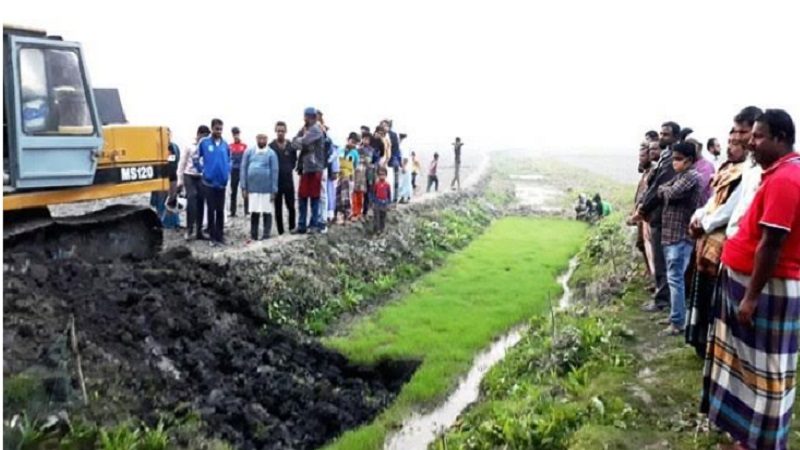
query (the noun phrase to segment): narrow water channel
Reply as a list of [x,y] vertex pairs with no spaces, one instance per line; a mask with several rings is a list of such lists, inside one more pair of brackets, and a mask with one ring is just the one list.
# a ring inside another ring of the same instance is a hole
[[[384,446],[384,450],[424,450],[433,442],[438,433],[451,427],[464,409],[478,399],[480,382],[491,367],[503,359],[509,349],[518,343],[528,329],[528,325],[524,324],[515,327],[498,339],[487,349],[477,355],[466,377],[462,379],[454,392],[438,407],[427,413],[413,413],[403,424],[399,431],[391,435]],[[558,304],[559,309],[567,308],[572,299],[572,293],[568,285],[569,281],[577,266],[577,258],[573,258],[569,264],[568,270],[556,279],[564,290]]]

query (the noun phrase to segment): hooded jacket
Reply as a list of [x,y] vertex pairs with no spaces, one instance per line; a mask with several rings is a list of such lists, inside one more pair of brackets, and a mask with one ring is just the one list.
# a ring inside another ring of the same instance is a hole
[[321,172],[325,170],[327,165],[327,154],[325,146],[325,134],[319,124],[316,123],[303,133],[302,136],[298,134],[293,141],[293,145],[301,150],[300,155],[300,162],[298,168],[302,174]]

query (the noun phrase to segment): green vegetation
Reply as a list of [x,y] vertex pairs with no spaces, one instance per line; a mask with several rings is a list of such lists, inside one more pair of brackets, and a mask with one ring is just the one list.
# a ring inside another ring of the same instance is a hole
[[631,250],[631,230],[620,226],[624,218],[621,213],[616,212],[595,224],[581,251],[577,254],[579,263],[570,281],[570,285],[583,295],[590,286],[613,280],[617,280],[631,270],[631,262],[636,256]]
[[[482,449],[504,448],[513,449],[708,449],[726,441],[720,433],[709,431],[708,421],[698,412],[703,363],[680,338],[660,338],[653,316],[638,310],[648,295],[639,265],[631,253],[619,252],[612,259],[606,249],[610,241],[627,236],[620,217],[611,217],[592,228],[584,248],[579,254],[580,267],[575,276],[600,286],[601,290],[614,290],[614,279],[620,286],[618,294],[600,303],[591,295],[584,303],[556,316],[553,322],[534,318],[530,333],[496,366],[488,373],[481,386],[482,400],[460,417],[457,424],[431,446],[438,450],[449,448]],[[800,445],[800,422],[796,418],[790,441],[791,448]],[[630,246],[624,239],[621,245]]]
[[222,441],[203,438],[201,433],[202,423],[196,415],[192,414],[180,420],[163,418],[153,427],[137,421],[128,421],[109,426],[98,426],[93,423],[78,420],[72,422],[63,420],[59,422],[48,423],[47,419],[31,419],[25,413],[4,423],[3,440],[5,449],[24,450],[52,449],[69,450],[163,450],[177,448],[204,450],[231,450],[230,446]]
[[13,420],[4,426],[4,448],[11,449],[35,449],[56,448],[66,450],[88,450],[92,449],[109,450],[164,450],[169,448],[170,440],[162,422],[155,428],[150,428],[144,425],[136,426],[130,423],[122,423],[110,428],[98,428],[92,425],[80,423],[75,425],[67,424],[66,431],[61,427],[46,426],[43,422],[31,420],[24,415]]
[[249,280],[248,294],[262,301],[268,316],[273,323],[298,329],[312,335],[323,335],[331,332],[330,328],[346,313],[355,314],[377,305],[422,274],[440,265],[447,255],[463,248],[486,229],[501,209],[513,200],[512,184],[500,172],[494,170],[478,187],[482,195],[467,193],[457,199],[438,199],[429,208],[412,206],[415,212],[397,210],[397,221],[382,239],[366,239],[362,233],[345,233],[325,239],[308,240],[308,257],[304,252],[294,255],[293,264],[254,266],[252,273],[245,273]]
[[331,323],[344,313],[358,310],[368,300],[374,304],[377,299],[385,298],[396,291],[398,287],[408,283],[417,278],[427,269],[431,269],[442,263],[448,254],[464,247],[483,231],[491,223],[491,218],[479,200],[470,200],[460,212],[448,211],[434,217],[421,217],[415,225],[414,244],[423,249],[418,260],[401,263],[394,267],[379,271],[356,271],[344,264],[337,265],[337,274],[333,279],[340,284],[339,294],[309,313],[302,328],[309,333],[316,335],[323,334]]
[[481,384],[485,399],[465,415],[456,427],[434,444],[437,449],[453,448],[484,449],[501,448],[536,449],[555,449],[566,448],[572,433],[587,423],[624,427],[627,422],[635,418],[634,410],[620,397],[595,389],[597,374],[613,378],[632,364],[632,356],[622,350],[622,343],[630,334],[617,319],[603,314],[592,314],[577,318],[561,314],[556,317],[555,327],[542,317],[532,320],[530,331],[522,343],[514,348],[502,363],[492,369]]
[[383,359],[420,359],[422,364],[408,384],[403,389],[394,404],[371,424],[346,434],[330,446],[336,449],[369,449],[380,448],[388,431],[399,424],[414,407],[429,406],[443,398],[469,366],[475,353],[512,326],[549,309],[551,300],[557,297],[560,289],[554,279],[564,269],[570,257],[578,250],[587,226],[578,222],[550,219],[507,218],[496,222],[464,251],[450,257],[443,268],[424,277],[412,287],[408,296],[388,305],[357,323],[347,336],[327,339],[327,343],[359,362],[373,362]]

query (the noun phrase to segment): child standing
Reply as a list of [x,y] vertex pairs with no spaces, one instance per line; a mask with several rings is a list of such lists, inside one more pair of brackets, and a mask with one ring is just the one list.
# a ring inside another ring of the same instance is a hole
[[[350,133],[347,143],[339,159],[339,179],[337,189],[337,200],[334,220],[343,225],[350,218],[351,210],[351,184],[353,180],[355,165],[359,158],[356,148],[358,137],[355,133]],[[341,221],[339,221],[339,216],[340,212],[342,216]]]
[[385,227],[386,218],[388,209],[391,202],[391,187],[386,180],[387,175],[387,171],[386,167],[380,167],[377,172],[378,176],[378,180],[375,184],[372,194],[372,202],[374,206],[374,232],[378,234],[382,233]]
[[366,158],[361,158],[360,163],[356,168],[354,172],[354,185],[352,203],[352,219],[355,220],[360,219],[362,215],[362,208],[364,208],[364,198],[367,191],[367,180],[366,175],[369,163]]
[[411,174],[409,170],[409,162],[408,158],[403,158],[401,168],[398,192],[399,203],[406,203],[410,202],[411,197],[412,193],[412,183]]
[[427,191],[425,192],[430,192],[432,186],[435,184],[435,191],[438,192],[438,185],[439,185],[437,173],[438,167],[439,154],[434,152],[434,157],[430,164],[429,169],[428,176]]

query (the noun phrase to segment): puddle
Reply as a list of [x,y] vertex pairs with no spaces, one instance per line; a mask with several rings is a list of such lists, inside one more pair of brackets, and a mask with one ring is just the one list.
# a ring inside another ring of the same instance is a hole
[[561,194],[558,190],[540,185],[527,183],[515,183],[515,194],[519,205],[540,208],[545,207],[550,202],[557,198]]
[[559,302],[559,309],[562,310],[570,306],[573,294],[571,289],[568,283],[575,271],[578,265],[578,261],[577,257],[573,257],[569,263],[568,270],[557,278],[557,282],[561,285],[563,292]]
[[[497,340],[487,349],[477,355],[468,374],[459,383],[455,391],[437,408],[427,413],[414,412],[409,418],[405,420],[400,430],[391,436],[384,446],[384,450],[400,450],[427,449],[428,445],[433,442],[438,434],[451,427],[465,408],[478,399],[480,382],[488,370],[504,358],[508,350],[519,342],[527,331],[529,327],[525,324],[515,327]],[[559,302],[559,307],[563,308],[571,302],[572,293],[567,284],[577,266],[577,257],[570,260],[568,271],[556,278],[563,289],[563,294]]]
[[552,206],[552,202],[560,196],[561,192],[555,188],[549,185],[544,183],[545,179],[542,175],[536,174],[517,174],[510,175],[510,179],[514,181],[515,190],[515,194],[518,204],[522,206],[546,210],[554,210],[559,209]]
[[467,375],[459,384],[455,392],[450,395],[445,402],[434,410],[425,414],[413,413],[411,417],[405,421],[400,431],[393,435],[384,447],[387,450],[399,450],[426,449],[429,444],[434,441],[437,434],[447,429],[453,425],[461,412],[478,398],[480,382],[487,371],[504,357],[508,349],[518,343],[527,329],[526,325],[516,327],[493,343],[491,347],[478,355],[475,359],[472,367]]
[[511,180],[518,181],[540,181],[544,180],[544,176],[539,174],[513,174],[509,176]]

